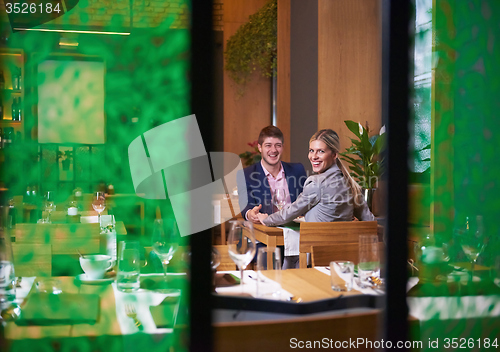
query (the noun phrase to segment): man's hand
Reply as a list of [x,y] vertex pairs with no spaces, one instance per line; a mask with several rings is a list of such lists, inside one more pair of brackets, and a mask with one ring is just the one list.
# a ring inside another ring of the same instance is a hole
[[254,223],[260,223],[260,221],[258,217],[259,212],[262,207],[261,203],[260,205],[256,206],[248,211],[246,215],[248,220],[253,222]]
[[263,223],[264,219],[266,219],[268,216],[268,214],[258,213],[260,214],[257,214],[259,220],[262,225],[267,226]]

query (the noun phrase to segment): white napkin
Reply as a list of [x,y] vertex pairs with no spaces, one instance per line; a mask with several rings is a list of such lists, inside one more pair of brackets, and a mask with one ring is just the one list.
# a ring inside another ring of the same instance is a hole
[[[224,287],[220,287],[216,288],[216,293],[224,295],[223,294],[232,295],[244,293],[249,294],[254,297],[257,297],[257,282],[258,276],[257,272],[250,270],[245,270],[243,273],[244,277],[243,284],[243,289],[240,284],[232,286]],[[294,295],[282,288],[281,289],[281,295],[280,297],[269,295],[264,296],[259,298],[274,300],[286,300]],[[236,271],[219,271],[218,274],[223,274],[227,273],[232,274],[239,278],[240,278],[240,272]],[[264,284],[270,284],[274,283],[274,281],[266,277]]]
[[285,227],[278,227],[282,229],[283,229],[284,241],[285,252],[284,255],[287,256],[295,256],[299,255],[300,233],[301,232]]
[[97,215],[95,216],[81,216],[80,218],[80,222],[83,223],[98,223],[98,217]]
[[171,328],[157,328],[150,311],[150,306],[157,306],[168,296],[180,295],[179,293],[167,294],[141,289],[132,293],[126,293],[118,290],[115,281],[112,285],[114,292],[117,318],[121,331],[123,335],[139,333],[139,329],[134,324],[134,320],[126,315],[125,310],[125,306],[128,304],[134,306],[137,313],[137,320],[138,318],[144,328],[141,332],[146,333],[170,333],[174,330]]
[[500,298],[494,294],[489,296],[474,296],[452,297],[408,297],[407,301],[409,309],[409,313],[414,317],[421,321],[433,319],[447,320],[469,318],[496,317],[500,317]]
[[21,304],[24,300],[28,295],[32,287],[35,280],[35,277],[22,277],[21,284],[20,282],[21,287],[16,287],[16,296],[15,303]]

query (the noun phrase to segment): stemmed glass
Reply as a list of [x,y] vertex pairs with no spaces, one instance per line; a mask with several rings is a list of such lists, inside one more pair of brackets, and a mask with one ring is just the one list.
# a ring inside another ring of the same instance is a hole
[[243,291],[243,271],[252,260],[254,258],[256,251],[256,242],[253,227],[253,225],[250,221],[234,220],[230,222],[230,230],[228,238],[228,252],[230,257],[238,267],[241,275],[240,286]]
[[53,192],[49,191],[45,193],[44,200],[44,211],[48,213],[46,222],[49,223],[51,223],[51,213],[56,207],[55,208],[54,197]]
[[[179,236],[175,222],[176,221],[169,221],[167,224],[167,231],[165,231],[163,221],[162,219],[155,219],[152,238],[152,250],[158,257],[161,261],[163,269],[164,275],[165,285],[167,285],[167,266],[169,263],[178,247],[179,241]],[[162,290],[162,292],[167,293],[168,290]]]
[[106,204],[105,197],[103,192],[96,192],[96,193],[93,198],[92,205],[93,209],[98,213],[98,223],[100,223],[100,220],[101,214],[104,210],[106,206]]
[[286,194],[285,189],[281,188],[277,188],[274,192],[272,198],[273,203],[279,211],[285,206],[286,202]]
[[473,280],[475,266],[477,259],[487,245],[487,237],[484,231],[483,219],[481,215],[478,215],[474,217],[467,216],[463,219],[459,220],[455,227],[455,232],[463,251],[471,263],[470,280]]

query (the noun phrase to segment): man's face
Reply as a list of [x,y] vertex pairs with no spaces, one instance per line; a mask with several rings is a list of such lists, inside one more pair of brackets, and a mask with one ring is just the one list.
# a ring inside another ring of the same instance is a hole
[[273,166],[277,165],[280,161],[283,149],[283,142],[279,138],[273,137],[268,137],[264,139],[262,145],[258,143],[258,148],[261,154],[264,164],[268,164],[269,166]]

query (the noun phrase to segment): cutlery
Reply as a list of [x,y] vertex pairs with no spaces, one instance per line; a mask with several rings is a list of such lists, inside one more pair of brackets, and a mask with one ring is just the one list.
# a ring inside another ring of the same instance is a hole
[[130,304],[126,304],[128,305],[125,305],[125,312],[128,317],[133,319],[134,321],[135,326],[140,330],[143,330],[143,327],[141,323],[137,318],[137,314],[134,306]]
[[292,297],[288,297],[287,300],[287,301],[291,301],[297,303],[298,303],[302,302],[302,298],[300,297],[294,296],[290,296]]
[[251,279],[255,280],[256,282],[257,280],[258,279],[248,274],[247,276]]

